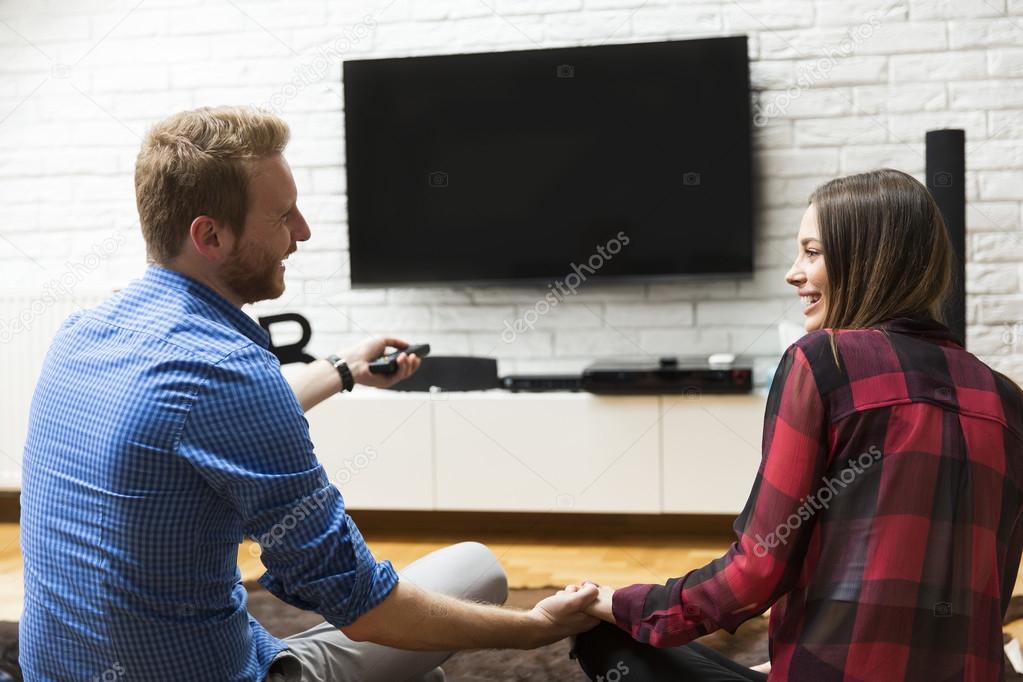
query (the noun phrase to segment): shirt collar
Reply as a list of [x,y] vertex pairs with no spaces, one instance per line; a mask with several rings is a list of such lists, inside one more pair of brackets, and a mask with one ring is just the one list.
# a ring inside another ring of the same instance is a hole
[[881,323],[876,326],[889,332],[917,336],[946,345],[950,343],[962,347],[962,340],[958,339],[947,326],[929,316],[918,316],[916,317],[897,317]]
[[255,321],[240,309],[209,287],[179,272],[152,263],[146,271],[142,281],[160,288],[169,287],[182,291],[204,303],[216,313],[220,320],[225,322],[265,349],[269,347],[269,334]]

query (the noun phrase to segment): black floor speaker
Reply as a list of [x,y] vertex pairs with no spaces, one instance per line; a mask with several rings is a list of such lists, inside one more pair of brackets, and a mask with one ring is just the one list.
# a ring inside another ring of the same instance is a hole
[[960,129],[942,129],[927,132],[925,137],[926,149],[926,173],[927,187],[933,196],[941,212],[949,234],[955,255],[953,286],[945,307],[945,321],[951,331],[965,347],[966,335],[965,260],[965,218],[966,196],[965,173],[965,131]]

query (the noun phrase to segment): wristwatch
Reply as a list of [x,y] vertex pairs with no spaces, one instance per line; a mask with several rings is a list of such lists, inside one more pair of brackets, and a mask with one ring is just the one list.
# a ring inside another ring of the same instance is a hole
[[326,361],[332,365],[338,373],[341,379],[342,385],[341,392],[350,391],[354,388],[355,382],[351,371],[347,364],[343,359],[336,355],[332,354],[327,357]]

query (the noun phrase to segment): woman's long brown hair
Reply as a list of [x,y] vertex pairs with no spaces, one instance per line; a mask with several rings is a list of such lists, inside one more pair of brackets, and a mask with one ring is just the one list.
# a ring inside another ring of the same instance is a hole
[[[943,305],[952,285],[954,256],[941,212],[926,187],[907,173],[886,168],[834,179],[818,187],[809,198],[817,213],[827,279],[827,304],[823,327],[830,329],[857,329],[873,327],[892,318],[929,316],[943,322]],[[838,361],[833,333],[832,349]]]

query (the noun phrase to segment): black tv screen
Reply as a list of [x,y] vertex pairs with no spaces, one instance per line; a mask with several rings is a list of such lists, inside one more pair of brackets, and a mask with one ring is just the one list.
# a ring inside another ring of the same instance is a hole
[[[343,74],[351,279],[353,286],[553,280],[572,271],[573,265],[599,263],[599,278],[749,273],[752,269],[751,164],[751,117],[747,41],[745,36],[668,42],[454,55],[345,61]],[[601,248],[607,255],[617,240],[617,253],[594,260]]]

